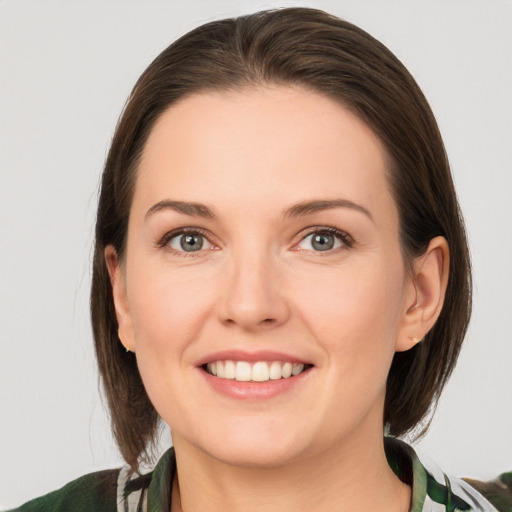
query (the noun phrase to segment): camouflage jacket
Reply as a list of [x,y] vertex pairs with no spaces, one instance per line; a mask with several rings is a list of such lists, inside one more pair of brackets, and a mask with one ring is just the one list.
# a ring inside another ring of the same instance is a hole
[[[175,451],[171,448],[159,460],[152,472],[142,475],[131,473],[127,467],[115,470],[102,471],[90,474],[73,481],[61,489],[35,499],[12,511],[21,512],[166,512],[170,510],[172,481],[176,470]],[[495,482],[485,482],[449,477],[436,467],[422,463],[412,448],[403,442],[392,438],[385,438],[386,453],[390,466],[400,479],[412,486],[412,500],[410,512],[458,512],[467,511],[490,512],[512,512],[512,472],[501,475]]]

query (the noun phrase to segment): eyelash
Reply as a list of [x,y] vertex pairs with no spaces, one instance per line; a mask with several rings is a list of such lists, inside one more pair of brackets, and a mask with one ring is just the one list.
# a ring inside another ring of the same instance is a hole
[[[215,244],[211,242],[209,233],[201,228],[191,227],[175,229],[167,233],[156,243],[157,247],[166,249],[179,256],[186,257],[196,256],[199,251],[180,251],[173,249],[169,246],[169,242],[176,237],[186,235],[201,235],[210,245],[215,246]],[[344,248],[351,248],[355,242],[352,236],[347,233],[336,228],[321,226],[309,227],[302,235],[299,241],[293,245],[296,251],[301,251],[296,247],[311,235],[331,235],[339,239],[342,243],[342,247],[331,249],[325,251],[326,255]],[[321,251],[308,250],[320,254],[323,252]]]
[[[342,243],[342,247],[337,248],[324,251],[327,255],[339,250],[353,247],[355,242],[352,236],[347,233],[336,228],[323,226],[315,226],[307,229],[307,232],[303,234],[303,235],[298,243],[293,246],[296,247],[307,238],[312,235],[324,235],[326,234],[331,235],[339,239]],[[323,251],[310,251],[321,254]],[[301,250],[300,248],[295,250]]]
[[169,232],[164,235],[157,244],[157,247],[169,250],[172,253],[182,257],[187,257],[196,256],[195,252],[202,252],[200,251],[192,251],[188,252],[175,250],[168,245],[171,240],[176,237],[186,235],[201,235],[207,242],[213,246],[216,245],[210,241],[210,236],[208,232],[200,228],[192,227],[188,227],[186,228],[179,228],[175,230]]

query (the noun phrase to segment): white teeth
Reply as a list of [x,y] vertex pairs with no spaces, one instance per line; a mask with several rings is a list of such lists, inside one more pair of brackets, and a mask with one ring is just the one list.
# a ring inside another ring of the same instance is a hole
[[236,375],[235,363],[229,360],[225,362],[224,367],[224,378],[229,379],[235,379]]
[[224,365],[223,363],[219,361],[216,365],[217,367],[217,376],[221,378],[225,378],[224,369]]
[[260,382],[267,381],[269,380],[269,368],[266,362],[258,362],[253,365],[252,371],[252,380]]
[[271,380],[277,380],[281,378],[282,376],[281,365],[279,362],[275,361],[271,363],[269,372],[269,376]]
[[217,376],[217,364],[213,363],[208,363],[207,366],[207,371],[213,375]]
[[304,367],[304,365],[302,364],[294,364],[292,370],[292,375],[295,376],[299,374],[303,371]]
[[236,363],[236,374],[235,379],[238,381],[251,381],[252,374],[251,370],[251,366],[248,362],[240,361]]
[[287,362],[287,363],[284,364],[282,370],[282,376],[283,378],[287,378],[291,376],[292,374],[292,363]]
[[282,362],[278,361],[268,362],[260,361],[252,364],[245,361],[240,361],[226,360],[224,361],[218,361],[207,363],[206,368],[207,372],[220,378],[235,380],[243,382],[247,382],[251,381],[258,382],[265,382],[271,380],[277,380],[299,375],[304,369],[305,365],[301,363]]

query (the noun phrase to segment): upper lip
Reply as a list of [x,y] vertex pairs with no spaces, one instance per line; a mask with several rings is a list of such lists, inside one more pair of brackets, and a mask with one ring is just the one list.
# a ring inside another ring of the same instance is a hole
[[225,350],[210,354],[201,358],[196,362],[196,366],[202,366],[208,363],[227,360],[252,362],[265,361],[278,361],[295,363],[310,364],[310,362],[302,358],[281,352],[266,350],[261,350],[252,352],[240,350]]

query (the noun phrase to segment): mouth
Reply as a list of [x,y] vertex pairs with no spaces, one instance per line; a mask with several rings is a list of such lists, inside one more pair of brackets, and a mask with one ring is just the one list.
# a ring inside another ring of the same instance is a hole
[[259,361],[251,362],[247,361],[223,360],[217,360],[202,365],[203,370],[207,373],[220,379],[233,380],[240,382],[265,382],[293,378],[309,370],[313,366],[309,364],[284,361]]

